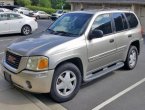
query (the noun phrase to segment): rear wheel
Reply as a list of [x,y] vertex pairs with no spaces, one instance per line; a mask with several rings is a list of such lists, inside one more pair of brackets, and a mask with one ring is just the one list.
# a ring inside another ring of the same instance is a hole
[[36,16],[36,19],[39,20],[40,18],[40,16]]
[[57,68],[54,75],[52,85],[50,94],[53,99],[58,102],[64,102],[72,99],[78,92],[80,88],[81,82],[81,74],[79,70],[74,64],[70,63],[66,63],[62,65]]
[[130,70],[134,69],[137,63],[138,57],[138,51],[136,47],[135,46],[131,46],[129,50],[125,64],[125,68],[129,70]]
[[31,30],[32,31],[30,26],[29,25],[25,25],[24,27],[23,25],[21,32],[23,35],[27,35],[31,34]]

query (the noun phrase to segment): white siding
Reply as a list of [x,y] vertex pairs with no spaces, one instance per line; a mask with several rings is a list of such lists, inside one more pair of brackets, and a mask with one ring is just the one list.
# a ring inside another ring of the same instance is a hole
[[141,7],[140,12],[140,17],[141,23],[143,27],[144,31],[145,29],[145,7]]
[[14,0],[0,0],[0,5],[14,5]]

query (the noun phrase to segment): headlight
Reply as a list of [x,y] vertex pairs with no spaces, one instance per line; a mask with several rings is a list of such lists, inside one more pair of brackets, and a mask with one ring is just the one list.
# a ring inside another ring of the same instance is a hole
[[38,71],[43,70],[47,70],[49,65],[49,62],[47,57],[41,56],[35,56],[33,57],[29,57],[27,64],[27,67],[26,68],[30,70]]

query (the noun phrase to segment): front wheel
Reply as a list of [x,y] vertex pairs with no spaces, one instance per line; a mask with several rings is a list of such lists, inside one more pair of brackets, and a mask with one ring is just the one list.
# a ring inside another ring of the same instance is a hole
[[72,99],[78,92],[80,88],[81,82],[82,81],[81,78],[81,74],[79,70],[74,64],[70,63],[66,63],[62,65],[57,68],[54,75],[52,85],[50,94],[53,99],[58,102],[64,102]]
[[138,51],[136,47],[135,46],[131,46],[129,50],[125,64],[125,68],[129,70],[130,70],[134,69],[137,63],[138,57]]

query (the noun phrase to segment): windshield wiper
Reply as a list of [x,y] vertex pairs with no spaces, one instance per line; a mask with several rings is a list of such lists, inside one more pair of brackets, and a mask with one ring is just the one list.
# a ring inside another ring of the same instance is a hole
[[46,29],[54,33],[55,31],[51,29]]

